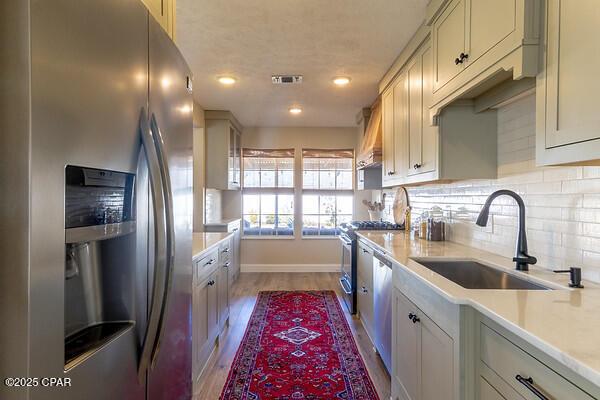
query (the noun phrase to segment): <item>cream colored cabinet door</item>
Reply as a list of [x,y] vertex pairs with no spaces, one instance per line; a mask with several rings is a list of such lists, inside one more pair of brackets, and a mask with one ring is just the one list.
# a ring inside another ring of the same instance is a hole
[[198,285],[194,285],[192,298],[193,310],[192,322],[193,328],[193,342],[192,346],[193,352],[193,368],[196,379],[200,374],[210,355],[215,344],[215,340],[218,333],[217,299],[216,280],[217,272],[216,271]]
[[408,93],[408,153],[408,175],[413,175],[418,174],[423,162],[422,152],[423,148],[422,136],[423,132],[423,120],[422,116],[423,108],[423,67],[421,55],[417,55],[408,66],[407,71]]
[[142,0],[148,9],[150,13],[159,23],[172,39],[174,38],[174,29],[175,7],[175,0]]
[[408,148],[409,126],[409,89],[408,72],[406,71],[400,74],[397,79],[393,89],[394,93],[394,170],[393,177],[396,182],[407,176],[408,168]]
[[421,400],[436,400],[441,399],[454,400],[453,369],[454,364],[453,357],[454,346],[452,338],[449,336],[430,319],[426,315],[419,313],[417,322],[420,326],[420,384]]
[[402,400],[436,400],[440,399],[455,400],[454,377],[454,350],[453,339],[449,336],[436,324],[396,288],[394,289],[393,306],[393,358],[392,373],[393,377],[392,388],[392,398]]
[[218,310],[218,322],[219,332],[223,330],[227,321],[229,317],[229,276],[228,269],[232,263],[228,261],[218,267],[217,274],[218,274],[216,282],[218,300],[217,298]]
[[373,254],[371,249],[359,242],[358,249],[357,265],[358,273],[357,289],[358,295],[358,308],[361,321],[371,340],[374,338],[374,317],[373,276]]
[[394,103],[393,88],[389,88],[382,96],[382,154],[383,158],[382,163],[382,184],[385,186],[392,184],[393,179],[392,175],[394,170]]
[[228,155],[228,189],[233,190],[240,188],[241,154],[241,136],[237,130],[231,125],[229,128]]
[[455,0],[450,2],[440,16],[433,24],[432,29],[434,60],[434,79],[433,86],[435,91],[440,89],[462,71],[466,61],[460,62],[461,54],[466,54],[466,49],[465,45],[466,39],[466,0]]
[[431,46],[426,46],[422,53],[422,69],[423,73],[422,80],[422,111],[421,115],[422,121],[422,133],[421,166],[418,171],[421,173],[426,173],[438,170],[439,152],[439,131],[437,126],[433,126],[431,121],[429,112],[433,99],[433,54]]
[[517,0],[468,0],[468,4],[467,17],[469,22],[468,27],[469,30],[466,51],[468,58],[465,64],[467,66],[476,60],[516,30],[516,14]]
[[192,356],[193,363],[194,379],[196,379],[200,373],[202,365],[202,351],[206,344],[208,339],[206,297],[206,285],[196,285],[193,290],[192,301],[192,308],[193,314],[192,321],[193,341],[192,339],[193,358]]
[[597,0],[548,0],[547,5],[547,44],[545,66],[538,80],[537,96],[538,130],[536,146],[539,164],[559,164],[600,159],[600,114],[596,96],[600,91],[600,81],[596,78],[600,67],[600,54],[596,38],[600,34],[599,13],[599,4]]
[[369,338],[373,345],[374,335],[374,307],[373,288],[368,286],[368,284],[363,276],[357,276],[357,304],[360,320]]
[[408,116],[409,120],[408,149],[408,176],[435,171],[438,157],[438,148],[437,127],[432,126],[429,117],[429,108],[431,104],[433,92],[432,86],[433,66],[431,47],[426,45],[414,58],[407,68],[408,80],[408,97],[409,109]]
[[419,399],[419,377],[420,365],[419,342],[420,330],[418,325],[412,322],[410,316],[416,314],[416,308],[398,289],[394,289],[393,304],[393,330],[392,334],[393,342],[392,373],[393,377],[393,381],[392,385],[393,391],[392,395],[395,400],[415,400]]

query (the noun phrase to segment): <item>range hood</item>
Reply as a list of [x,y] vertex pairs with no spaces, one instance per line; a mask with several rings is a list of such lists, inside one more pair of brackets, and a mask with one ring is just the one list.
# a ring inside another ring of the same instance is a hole
[[358,169],[363,169],[375,167],[379,167],[381,165],[382,157],[382,117],[381,102],[379,98],[378,98],[371,108],[371,113],[359,150],[357,154],[356,163]]

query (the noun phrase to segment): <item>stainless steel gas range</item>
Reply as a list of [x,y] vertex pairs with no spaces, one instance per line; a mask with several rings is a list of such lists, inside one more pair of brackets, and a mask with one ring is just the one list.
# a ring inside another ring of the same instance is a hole
[[339,281],[342,289],[343,299],[350,313],[355,315],[357,306],[357,238],[356,231],[363,230],[403,230],[405,226],[383,221],[376,222],[374,221],[352,221],[352,222],[340,225],[339,230],[340,232],[339,237],[341,244],[341,265]]

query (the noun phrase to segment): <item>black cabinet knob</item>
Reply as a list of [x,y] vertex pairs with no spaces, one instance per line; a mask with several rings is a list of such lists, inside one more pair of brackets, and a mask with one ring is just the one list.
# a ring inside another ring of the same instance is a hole
[[469,57],[467,53],[461,53],[454,61],[456,65],[458,65],[464,63],[464,61],[468,59],[468,57]]
[[422,166],[423,165],[418,163],[413,165],[414,169],[418,169],[422,167]]

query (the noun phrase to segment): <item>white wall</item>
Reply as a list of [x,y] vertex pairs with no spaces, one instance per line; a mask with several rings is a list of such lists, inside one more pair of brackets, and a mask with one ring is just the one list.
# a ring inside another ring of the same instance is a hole
[[[262,238],[258,239],[249,238],[242,240],[242,265],[245,270],[254,269],[264,270],[271,268],[278,271],[299,269],[312,270],[338,269],[340,260],[340,246],[337,238],[304,239],[301,237],[300,224],[296,223],[295,237],[291,239]],[[295,183],[301,182],[301,154],[302,148],[356,148],[356,128],[248,128],[243,130],[242,139],[242,147],[271,148],[294,148],[296,153],[295,176]],[[301,197],[302,191],[297,187],[295,191],[295,221],[301,221]]]
[[[527,207],[527,233],[530,253],[538,258],[538,264],[549,269],[561,269],[573,266],[582,267],[584,279],[600,282],[600,167],[549,167],[541,168],[535,166],[535,96],[531,95],[498,109],[498,168],[499,178],[495,180],[475,180],[423,186],[409,189],[410,200],[413,207],[413,220],[424,210],[436,205],[442,207],[453,217],[450,223],[448,236],[450,240],[486,250],[509,257],[514,255],[517,229],[518,209],[512,199],[504,196],[496,199],[491,209],[491,217],[487,227],[481,228],[473,224],[488,195],[498,189],[504,188],[513,190],[522,195]],[[457,216],[459,210],[467,211],[464,218]]]

